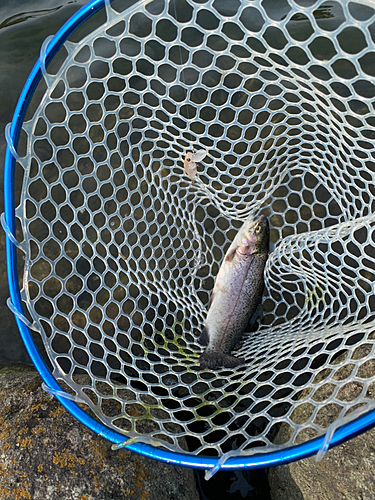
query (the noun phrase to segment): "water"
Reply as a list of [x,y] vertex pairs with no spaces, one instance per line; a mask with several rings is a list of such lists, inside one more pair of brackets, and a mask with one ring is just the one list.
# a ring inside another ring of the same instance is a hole
[[[28,76],[39,56],[40,48],[44,40],[47,36],[55,34],[58,30],[86,1],[82,0],[20,0],[16,2],[12,0],[2,0],[0,7],[0,187],[1,198],[0,213],[4,211],[3,202],[3,169],[6,146],[4,136],[5,125],[11,121],[17,101]],[[266,500],[270,499],[265,470],[251,471],[219,472],[208,482],[204,481],[204,471],[196,471],[196,477],[202,500],[209,500],[218,496],[224,499],[238,500],[245,498],[256,500]],[[5,251],[5,239],[4,234],[1,230],[0,237],[0,250],[4,257],[0,263],[0,310],[3,326],[0,332],[0,364],[5,364],[17,362],[32,364],[20,337],[13,315],[8,309],[5,303],[9,295],[6,274]]]
[[[6,124],[11,121],[17,101],[28,76],[39,56],[40,48],[45,38],[50,35],[54,35],[69,18],[87,2],[83,0],[19,0],[15,2],[11,0],[2,0],[0,4],[0,200],[1,198],[0,213],[4,211],[3,200],[3,180],[5,149],[4,131]],[[4,232],[0,231],[0,250],[2,257],[0,261],[0,316],[2,320],[2,327],[0,331],[0,363],[10,363],[14,362],[31,363],[18,331],[13,315],[8,309],[5,303],[9,295],[6,273],[5,252],[5,241]]]
[[223,500],[241,500],[245,498],[248,500],[271,500],[267,477],[267,473],[265,469],[258,469],[254,470],[220,471],[216,474],[208,481],[204,481],[204,471],[195,471],[198,487],[201,496],[201,500],[211,500],[219,498]]

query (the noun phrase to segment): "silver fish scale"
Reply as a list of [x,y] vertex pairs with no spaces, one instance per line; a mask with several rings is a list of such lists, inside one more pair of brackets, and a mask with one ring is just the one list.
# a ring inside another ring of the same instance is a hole
[[[84,401],[100,421],[123,433],[179,452],[218,456],[236,448],[239,454],[273,450],[305,441],[325,432],[329,424],[372,401],[375,380],[374,267],[375,94],[374,9],[362,2],[223,1],[162,0],[139,3],[118,13],[108,6],[109,22],[67,44],[45,77],[48,89],[36,102],[32,119],[24,123],[22,141],[27,144],[17,179],[21,193],[15,217],[24,237],[23,287],[21,292],[25,309],[37,332],[36,339],[62,389]],[[197,360],[203,348],[197,342],[206,314],[205,309],[221,262],[240,225],[250,213],[263,213],[270,219],[272,251],[265,270],[264,318],[258,331],[245,337],[236,355],[245,357],[248,364],[235,370],[201,371]],[[194,186],[185,175],[183,165],[187,150],[207,150]]]

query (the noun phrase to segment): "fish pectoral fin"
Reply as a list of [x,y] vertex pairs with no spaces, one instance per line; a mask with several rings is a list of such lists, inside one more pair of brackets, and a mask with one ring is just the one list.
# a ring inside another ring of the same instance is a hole
[[202,331],[201,335],[199,337],[198,342],[202,345],[208,345],[209,341],[209,335],[207,327],[205,326]]
[[240,358],[219,352],[206,350],[199,358],[200,366],[203,370],[205,368],[214,369],[223,367],[226,368],[234,368],[242,365],[246,362],[244,358]]
[[225,259],[226,262],[231,262],[233,259],[236,253],[237,248],[233,248],[235,249],[230,250],[226,256]]

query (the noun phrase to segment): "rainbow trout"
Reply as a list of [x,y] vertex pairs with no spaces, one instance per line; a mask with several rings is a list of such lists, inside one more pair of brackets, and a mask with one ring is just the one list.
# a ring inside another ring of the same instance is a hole
[[250,319],[256,319],[258,307],[261,303],[264,286],[264,269],[268,256],[269,234],[269,223],[264,215],[256,217],[250,216],[244,223],[229,248],[216,278],[215,285],[208,304],[208,312],[202,333],[199,338],[200,343],[208,346],[205,351],[200,357],[200,367],[213,369],[221,367],[232,368],[240,365],[245,362],[244,358],[238,358],[231,355],[233,349],[239,341]]

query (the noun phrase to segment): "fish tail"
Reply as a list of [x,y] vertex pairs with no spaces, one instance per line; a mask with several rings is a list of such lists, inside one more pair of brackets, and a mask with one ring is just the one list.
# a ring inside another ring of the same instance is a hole
[[219,352],[206,350],[199,358],[200,366],[203,370],[205,368],[214,369],[222,367],[227,368],[234,368],[239,366],[245,363],[245,358],[239,358],[226,354]]

